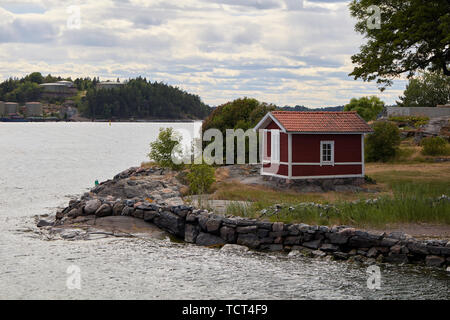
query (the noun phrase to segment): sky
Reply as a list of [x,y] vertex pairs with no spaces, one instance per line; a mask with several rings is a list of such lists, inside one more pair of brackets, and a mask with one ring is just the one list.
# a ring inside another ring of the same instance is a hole
[[351,98],[377,94],[386,104],[394,104],[405,88],[405,79],[396,80],[393,86],[381,93],[374,82],[367,83],[347,76],[353,69],[351,57],[365,41],[362,36],[354,31],[355,20],[349,14],[348,1],[326,0],[125,0],[60,1],[52,0],[0,0],[0,81],[12,77],[21,77],[32,72],[73,78],[98,76],[103,80],[125,79],[142,76],[152,81],[160,81],[199,95],[204,102],[212,106],[221,104],[244,96],[279,105],[303,105],[314,108],[347,104]]

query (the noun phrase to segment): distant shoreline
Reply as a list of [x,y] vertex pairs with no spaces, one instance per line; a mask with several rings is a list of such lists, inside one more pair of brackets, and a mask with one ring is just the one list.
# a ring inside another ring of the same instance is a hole
[[153,122],[160,123],[191,123],[204,121],[200,119],[196,120],[188,119],[163,119],[141,120],[37,120],[19,119],[21,120],[13,119],[0,119],[0,122],[9,123],[27,123],[31,122],[38,123],[61,122],[87,123],[95,122],[100,123],[110,123],[108,122],[115,123],[155,123]]

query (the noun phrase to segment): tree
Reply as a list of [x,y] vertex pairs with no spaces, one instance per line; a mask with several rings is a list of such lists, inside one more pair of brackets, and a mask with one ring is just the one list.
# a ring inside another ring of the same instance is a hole
[[200,164],[192,164],[190,171],[187,175],[187,179],[189,182],[189,187],[192,194],[202,194],[209,191],[211,186],[215,181],[215,175],[214,177],[215,172],[214,168],[207,164],[204,163]]
[[172,153],[176,156],[180,156],[177,153],[175,148],[181,143],[181,137],[180,137],[174,133],[172,128],[160,128],[158,139],[150,144],[151,150],[148,155],[151,160],[155,161],[158,165],[164,168],[169,168],[175,170],[181,169],[184,165],[174,163],[172,159]]
[[400,135],[399,130],[397,126],[389,122],[383,121],[378,121],[373,126],[374,132],[368,135],[365,141],[365,148],[366,160],[370,162],[373,161],[380,161],[385,162],[391,159],[396,155],[400,141]]
[[[449,64],[450,58],[450,5],[448,0],[413,0],[409,1],[399,0],[353,0],[349,6],[351,15],[358,20],[354,29],[368,39],[366,44],[360,47],[360,52],[352,56],[352,61],[356,66],[350,75],[365,81],[376,80],[381,90],[391,85],[393,79],[404,73],[408,73],[409,78],[413,76],[416,71],[432,68],[436,70],[442,70],[445,76],[450,76]],[[373,6],[377,6],[380,10],[381,18],[381,24],[379,30],[368,22],[373,21]]]
[[352,98],[349,104],[344,107],[344,111],[355,111],[366,121],[375,120],[378,114],[382,112],[384,107],[384,102],[379,99],[379,98],[375,96],[370,97]]
[[403,96],[399,97],[401,101],[397,101],[398,106],[411,107],[436,107],[436,105],[450,103],[450,77],[445,76],[440,72],[425,72],[419,77],[410,79]]

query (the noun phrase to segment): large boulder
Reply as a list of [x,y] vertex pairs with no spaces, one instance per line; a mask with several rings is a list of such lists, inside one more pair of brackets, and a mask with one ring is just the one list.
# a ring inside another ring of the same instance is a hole
[[95,215],[98,217],[104,217],[112,215],[112,209],[110,205],[108,204],[103,204],[96,210]]
[[185,227],[185,223],[183,218],[181,218],[175,214],[168,211],[162,211],[159,215],[154,218],[154,223],[159,227],[181,238],[184,238]]
[[215,235],[210,234],[206,233],[200,232],[198,236],[196,238],[196,243],[197,245],[210,246],[217,245],[221,245],[225,244],[225,241],[221,238]]
[[93,215],[99,209],[102,204],[100,200],[96,199],[91,200],[87,201],[84,207],[84,211],[86,215]]

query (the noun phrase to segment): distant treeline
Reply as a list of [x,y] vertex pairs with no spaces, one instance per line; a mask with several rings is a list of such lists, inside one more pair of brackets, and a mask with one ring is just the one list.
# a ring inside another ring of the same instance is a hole
[[277,110],[288,111],[342,111],[344,110],[344,106],[326,107],[314,109],[303,106],[297,105],[294,107],[286,106],[282,107],[278,107]]
[[90,118],[104,119],[117,118],[123,118],[127,119],[132,117],[144,119],[158,118],[171,119],[203,119],[210,113],[211,109],[201,101],[200,97],[196,95],[190,94],[178,88],[159,82],[151,82],[144,78],[139,77],[135,79],[131,79],[124,85],[120,87],[112,89],[102,89],[98,90],[94,87],[87,90],[87,94],[82,100],[80,110],[83,115]]

